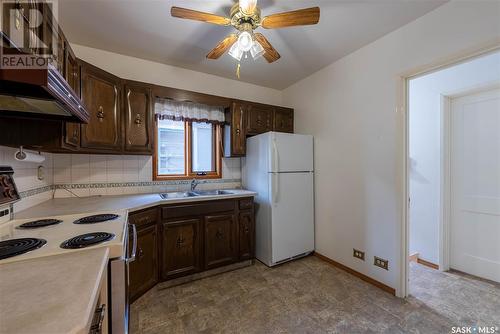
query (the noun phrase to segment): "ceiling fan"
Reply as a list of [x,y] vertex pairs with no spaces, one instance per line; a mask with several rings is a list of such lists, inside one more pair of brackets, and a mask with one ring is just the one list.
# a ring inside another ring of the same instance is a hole
[[257,0],[240,0],[232,6],[229,18],[194,10],[177,7],[171,7],[171,15],[174,17],[200,21],[225,26],[232,26],[239,31],[229,35],[224,39],[212,50],[205,56],[209,59],[219,59],[229,48],[229,54],[239,62],[244,55],[247,56],[249,52],[254,60],[262,56],[270,63],[278,60],[281,56],[261,33],[254,32],[254,30],[260,27],[267,29],[283,28],[286,27],[318,24],[320,16],[320,7],[315,7],[275,14],[261,18],[261,9],[257,5]]

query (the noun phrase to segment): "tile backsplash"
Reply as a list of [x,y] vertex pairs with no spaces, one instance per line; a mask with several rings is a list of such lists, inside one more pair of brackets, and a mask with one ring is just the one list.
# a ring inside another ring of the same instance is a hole
[[[86,154],[59,154],[41,153],[47,159],[41,164],[21,162],[14,160],[14,154],[17,149],[0,146],[0,165],[12,166],[15,172],[14,178],[23,199],[15,204],[15,211],[22,210],[51,198],[70,197],[83,197],[101,195],[112,195],[162,192],[188,190],[190,181],[152,181],[152,156],[94,155]],[[223,159],[222,179],[209,180],[199,185],[201,189],[220,188],[241,188],[241,162],[239,158],[231,159]],[[43,180],[39,180],[37,176],[39,166],[43,166]]]

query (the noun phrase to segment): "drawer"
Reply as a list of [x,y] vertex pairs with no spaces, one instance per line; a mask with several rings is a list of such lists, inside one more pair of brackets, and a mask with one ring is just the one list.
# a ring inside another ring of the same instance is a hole
[[162,219],[168,219],[181,217],[196,216],[204,215],[219,212],[226,212],[235,210],[235,200],[226,201],[220,200],[222,201],[204,202],[193,204],[194,203],[187,204],[164,207],[162,209]]
[[133,213],[130,214],[128,220],[129,224],[134,224],[138,227],[150,224],[156,223],[157,219],[157,210],[155,207],[154,209],[150,209],[145,211]]
[[251,209],[253,206],[253,198],[244,198],[246,199],[241,199],[239,202],[239,208],[240,210]]

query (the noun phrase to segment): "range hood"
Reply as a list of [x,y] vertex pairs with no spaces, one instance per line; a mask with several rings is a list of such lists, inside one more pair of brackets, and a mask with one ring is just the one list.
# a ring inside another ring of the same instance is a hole
[[46,69],[0,69],[0,116],[21,117],[25,118],[56,119],[64,120],[73,122],[88,123],[90,116],[78,96],[71,88],[67,82],[53,66],[49,65]]

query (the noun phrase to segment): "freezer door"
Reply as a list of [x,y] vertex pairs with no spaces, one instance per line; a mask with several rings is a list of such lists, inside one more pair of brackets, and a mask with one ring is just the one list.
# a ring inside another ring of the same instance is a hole
[[313,173],[307,172],[305,173],[270,173],[271,214],[272,218],[272,263],[276,263],[314,250],[314,226]]
[[308,135],[303,135],[279,133],[274,132],[270,134],[270,148],[269,158],[270,172],[298,172],[313,171],[313,137]]

